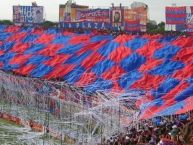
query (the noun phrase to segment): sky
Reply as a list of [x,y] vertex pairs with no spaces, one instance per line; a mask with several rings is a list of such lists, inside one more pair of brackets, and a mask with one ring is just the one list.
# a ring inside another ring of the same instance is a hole
[[[170,5],[175,4],[178,6],[193,6],[193,0],[74,0],[77,4],[88,5],[88,6],[96,8],[97,7],[110,7],[111,5],[111,3],[113,3],[118,6],[121,2],[123,6],[130,6],[131,3],[135,1],[142,2],[146,3],[149,7],[149,17],[151,20],[155,20],[158,22],[165,21],[165,6],[172,6]],[[37,3],[39,5],[44,6],[45,13],[44,17],[45,15],[46,20],[54,21],[58,21],[59,17],[59,4],[65,4],[67,0],[36,0]],[[21,5],[31,5],[31,2],[35,1],[35,0],[0,0],[0,19],[8,19],[12,20],[12,6],[20,4]]]

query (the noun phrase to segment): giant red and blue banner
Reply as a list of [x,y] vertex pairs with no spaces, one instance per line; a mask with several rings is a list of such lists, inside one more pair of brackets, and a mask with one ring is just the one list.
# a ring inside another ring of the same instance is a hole
[[186,22],[186,7],[184,6],[180,7],[166,7],[166,23],[169,24],[174,24],[172,25],[179,24],[185,24]]
[[41,6],[13,6],[13,22],[16,23],[27,24],[31,23],[35,24],[42,23],[44,19],[43,18],[43,7]]
[[[193,40],[193,36],[185,37],[181,36],[145,35],[122,35],[115,37],[109,34],[103,35],[96,33],[85,33],[83,34],[71,33],[64,31],[60,31],[56,28],[52,28],[45,30],[40,28],[11,26],[0,25],[0,69],[7,73],[11,71],[20,75],[36,78],[52,80],[63,80],[67,83],[73,86],[80,87],[89,94],[94,93],[100,90],[111,93],[113,92],[126,93],[133,92],[139,96],[134,104],[141,111],[140,118],[151,118],[157,116],[163,116],[184,113],[193,109],[193,67],[192,63],[193,53],[192,44]],[[92,95],[87,98],[96,99]]]
[[126,31],[131,32],[140,32],[140,26],[141,28],[140,21],[138,20],[131,20],[129,21],[128,19],[126,22],[125,20],[125,25],[124,26]]
[[186,20],[187,32],[193,32],[193,6],[189,7],[187,7],[187,16]]
[[77,10],[76,21],[86,21],[101,22],[110,22],[110,10],[108,9],[92,9],[88,10]]
[[175,31],[180,31],[193,32],[193,6],[186,6],[180,7],[174,6],[176,7],[166,7],[166,25],[172,29],[174,27],[175,27]]

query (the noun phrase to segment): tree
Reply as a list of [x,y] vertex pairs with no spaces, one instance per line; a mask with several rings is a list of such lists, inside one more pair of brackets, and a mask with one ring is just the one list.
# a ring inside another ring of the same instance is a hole
[[157,32],[163,34],[165,31],[165,22],[160,22],[158,25]]
[[156,21],[149,20],[149,22],[147,24],[147,32],[149,33],[153,33],[157,28],[158,27]]
[[9,20],[0,20],[0,24],[3,25],[13,25],[13,22]]
[[46,28],[53,27],[57,25],[58,24],[50,21],[46,21],[44,22],[40,25]]
[[147,24],[147,32],[150,33],[159,33],[163,34],[165,31],[165,23],[164,22],[160,22],[158,25],[155,21],[150,20]]

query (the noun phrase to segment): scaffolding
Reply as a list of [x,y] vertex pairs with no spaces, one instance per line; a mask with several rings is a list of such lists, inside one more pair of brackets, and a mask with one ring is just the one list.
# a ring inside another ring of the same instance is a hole
[[[132,92],[122,95],[118,93],[103,91],[99,91],[91,94],[85,91],[81,88],[74,87],[69,85],[64,82],[56,82],[24,77],[15,76],[11,74],[0,72],[0,85],[1,103],[0,101],[1,112],[5,112],[19,117],[27,121],[32,120],[47,127],[51,131],[57,133],[61,142],[65,144],[96,144],[102,142],[103,138],[109,139],[113,135],[124,131],[126,127],[130,126],[133,122],[136,124],[139,120],[139,110],[135,107],[135,103],[138,98],[144,96],[138,92]],[[49,135],[49,131],[44,131],[44,133]]]

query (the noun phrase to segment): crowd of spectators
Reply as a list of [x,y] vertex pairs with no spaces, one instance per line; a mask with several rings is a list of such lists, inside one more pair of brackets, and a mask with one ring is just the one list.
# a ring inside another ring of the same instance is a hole
[[142,35],[146,34],[153,35],[160,34],[166,36],[192,36],[192,33],[181,32],[177,31],[165,31],[164,33],[160,33],[144,32],[140,32],[136,31],[135,33],[135,31],[131,32],[122,30],[116,30],[108,29],[110,30],[106,29],[107,30],[99,29],[84,29],[80,28],[76,29],[70,28],[68,29],[60,28],[61,30],[68,31],[81,34],[84,33],[88,33],[93,32],[95,33],[104,35],[109,34],[115,37],[116,37],[122,34],[137,35]]
[[124,133],[116,134],[107,139],[102,139],[102,143],[98,145],[193,145],[193,117],[192,115],[187,113],[188,114],[183,114],[176,116],[164,117],[158,117],[151,120],[145,121],[144,121],[136,126],[138,127],[132,127],[129,129],[127,129],[126,133]]

